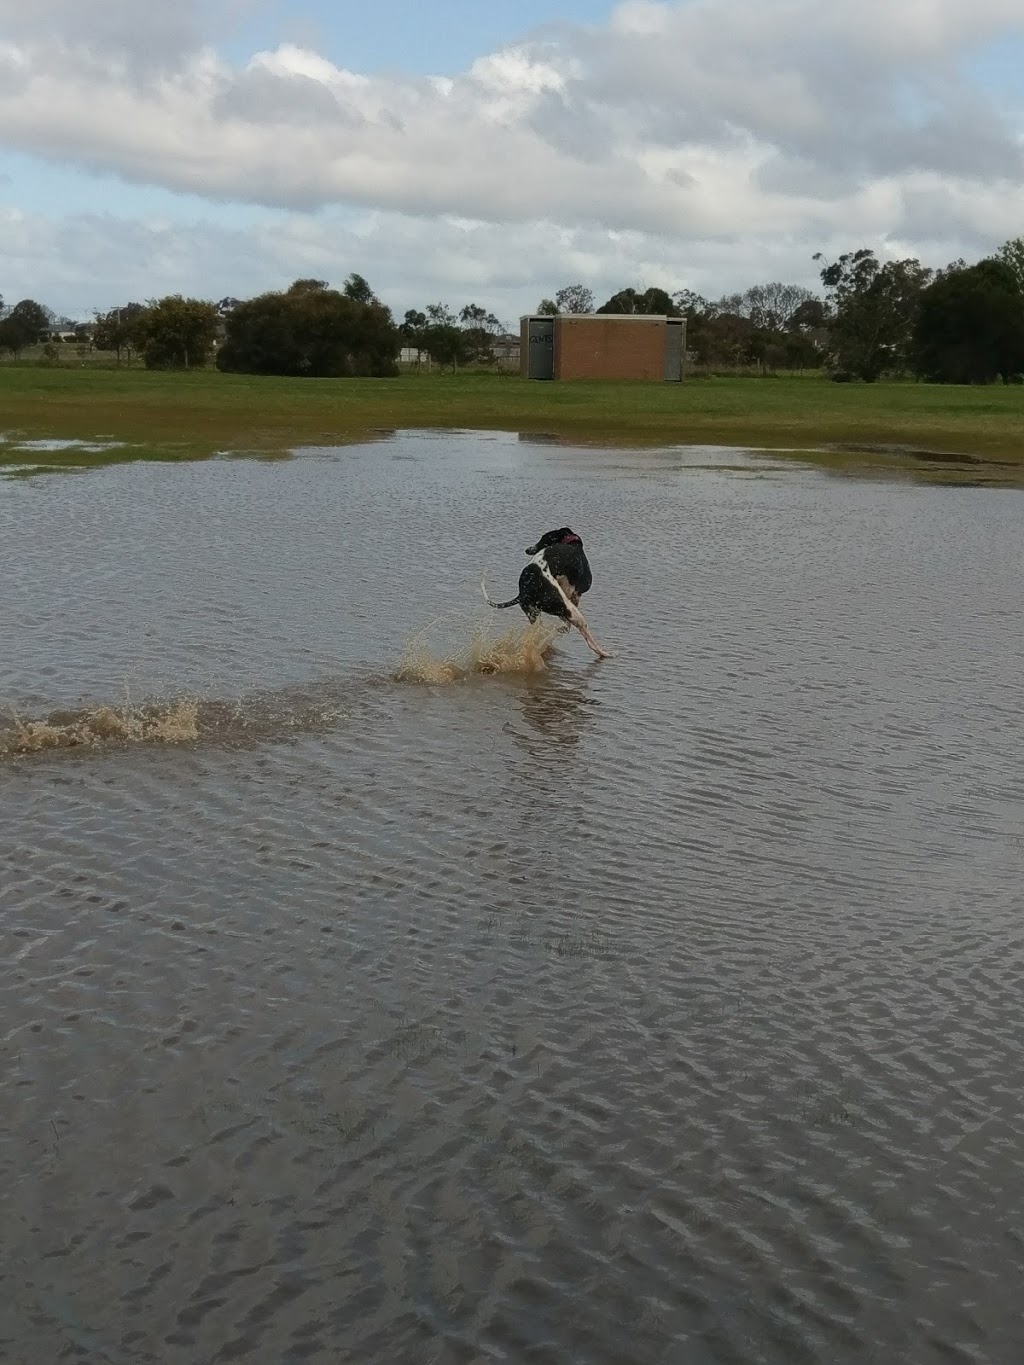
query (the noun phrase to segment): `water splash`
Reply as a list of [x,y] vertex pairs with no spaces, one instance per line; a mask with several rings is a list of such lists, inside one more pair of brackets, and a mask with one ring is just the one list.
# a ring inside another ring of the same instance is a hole
[[0,755],[38,752],[44,750],[87,746],[92,747],[119,741],[128,743],[143,742],[180,743],[198,739],[198,702],[181,700],[163,707],[131,708],[118,709],[103,705],[78,711],[53,713],[41,719],[24,719],[14,713],[12,726],[0,731]]
[[72,711],[55,712],[39,719],[24,719],[12,710],[12,724],[0,730],[0,756],[35,753],[47,750],[87,747],[92,748],[110,744],[143,742],[177,744],[196,740],[199,736],[199,703],[192,699],[180,699],[165,704],[135,705],[128,701],[120,708],[104,705]]
[[[99,702],[28,717],[8,705],[9,721],[0,716],[0,759],[58,751],[84,752],[121,749],[134,745],[179,745],[197,742],[234,746],[293,739],[300,735],[331,730],[353,713],[368,696],[364,680],[322,679],[307,684],[257,692],[231,700],[188,696],[141,703],[133,701],[126,687],[122,703]],[[518,626],[496,636],[477,626],[463,643],[444,648],[436,642],[437,622],[411,638],[390,681],[449,684],[480,675],[527,675],[544,673],[561,626],[545,618],[535,624]]]
[[429,638],[435,626],[428,627],[411,638],[393,675],[394,681],[445,684],[459,682],[475,675],[502,675],[534,674],[546,671],[548,658],[553,650],[555,641],[564,628],[552,620],[542,619],[534,623],[513,628],[495,637],[482,626],[476,626],[468,643],[441,650],[431,645]]
[[325,678],[303,685],[255,692],[232,699],[177,696],[137,704],[127,690],[120,704],[98,702],[27,718],[8,705],[9,722],[0,715],[0,760],[50,752],[89,752],[114,751],[138,744],[171,746],[199,743],[241,748],[260,743],[289,741],[305,734],[329,732],[354,712],[366,690],[350,680]]

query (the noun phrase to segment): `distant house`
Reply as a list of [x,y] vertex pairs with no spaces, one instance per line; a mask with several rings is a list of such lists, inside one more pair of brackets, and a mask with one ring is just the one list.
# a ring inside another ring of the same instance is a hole
[[[497,335],[492,341],[491,348],[493,356],[493,364],[502,369],[518,370],[520,366],[520,337],[513,333]],[[430,369],[432,364],[432,358],[427,350],[413,347],[402,347],[398,355],[398,363],[403,366]]]
[[565,314],[553,316],[527,315],[521,319],[521,375],[531,379],[630,379],[678,382],[683,378],[686,334],[686,320],[659,315],[627,314]]
[[496,363],[500,368],[516,370],[520,368],[521,362],[521,336],[511,333],[506,333],[495,338],[492,347]]

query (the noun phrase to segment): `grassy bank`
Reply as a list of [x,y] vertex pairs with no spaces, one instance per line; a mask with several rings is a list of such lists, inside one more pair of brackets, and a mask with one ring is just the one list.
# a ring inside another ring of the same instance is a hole
[[[478,428],[547,433],[590,442],[723,444],[793,451],[796,456],[840,467],[907,467],[941,476],[998,482],[1024,482],[1024,388],[931,386],[912,384],[842,385],[815,378],[689,380],[681,385],[594,382],[538,383],[502,375],[408,376],[393,380],[300,380],[222,375],[214,371],[178,374],[94,369],[50,369],[6,366],[0,369],[0,462],[29,461],[40,456],[17,451],[11,439],[108,439],[126,443],[121,458],[202,458],[218,452],[281,453],[298,444],[336,444],[399,428]],[[90,457],[71,452],[46,457],[48,462],[86,463]]]

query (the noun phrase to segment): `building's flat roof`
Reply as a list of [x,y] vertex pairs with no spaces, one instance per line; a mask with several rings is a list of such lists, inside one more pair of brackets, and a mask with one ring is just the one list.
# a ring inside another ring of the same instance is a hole
[[576,320],[619,320],[637,322],[652,322],[683,321],[682,318],[670,318],[666,315],[626,314],[584,313],[586,314],[567,314],[545,315],[540,314],[522,315],[520,321],[528,321],[545,319]]

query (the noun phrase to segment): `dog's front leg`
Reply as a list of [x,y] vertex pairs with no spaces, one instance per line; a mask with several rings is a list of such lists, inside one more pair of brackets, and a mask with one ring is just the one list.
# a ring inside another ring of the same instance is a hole
[[556,578],[545,563],[538,557],[537,562],[544,577],[554,586],[561,596],[567,609],[570,621],[578,628],[588,646],[600,658],[613,657],[599,645],[590,633],[588,625],[577,605],[578,597],[572,590],[566,591],[567,580],[562,576]]
[[576,625],[588,646],[598,657],[603,659],[613,657],[610,653],[602,648],[590,633],[589,628],[585,620],[580,613],[577,612],[577,618],[574,623]]
[[567,578],[563,575],[557,575],[556,581],[563,594],[573,606],[578,606],[580,598],[579,593],[572,587]]
[[[579,596],[571,586],[568,579],[563,575],[556,575],[556,582],[570,606],[578,606]],[[561,634],[571,630],[573,624],[571,619],[559,620],[558,629]]]

